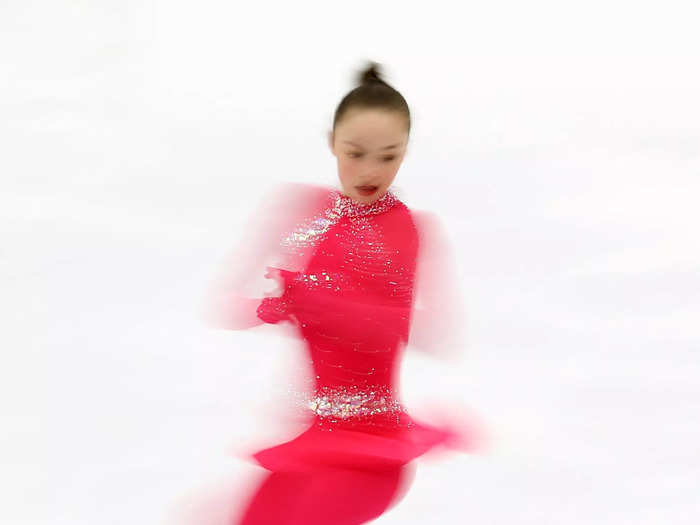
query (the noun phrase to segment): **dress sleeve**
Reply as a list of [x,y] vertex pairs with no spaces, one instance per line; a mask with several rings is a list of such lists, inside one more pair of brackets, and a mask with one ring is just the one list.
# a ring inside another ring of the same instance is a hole
[[277,295],[264,297],[260,302],[256,310],[257,317],[266,323],[272,324],[276,324],[281,321],[287,321],[294,322],[292,315],[294,311],[294,302],[289,291],[295,277],[297,273],[274,267],[268,267],[268,272],[265,277],[276,279],[281,287],[281,294]]
[[436,215],[428,212],[413,212],[414,223],[418,232],[419,245],[414,288],[414,302],[408,346],[440,357],[455,358],[466,341],[466,314],[460,290],[460,280],[453,251],[444,227]]

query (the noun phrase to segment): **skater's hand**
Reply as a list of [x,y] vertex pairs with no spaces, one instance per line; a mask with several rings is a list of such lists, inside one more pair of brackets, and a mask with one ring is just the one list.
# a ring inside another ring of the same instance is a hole
[[282,297],[265,297],[261,302],[257,309],[257,316],[266,323],[275,324],[283,320],[288,320],[289,316],[287,312],[288,305]]
[[286,295],[287,281],[285,277],[287,272],[273,267],[267,267],[265,278],[277,280],[278,289],[274,291],[266,293],[266,297],[262,301],[257,310],[258,317],[267,323],[274,324],[284,320],[288,320],[293,323],[297,320],[290,315],[290,302],[288,296]]
[[267,279],[274,279],[277,283],[279,287],[278,289],[272,292],[266,292],[266,296],[271,296],[276,294],[279,295],[285,287],[285,282],[280,269],[272,267],[266,267],[266,272],[264,276]]

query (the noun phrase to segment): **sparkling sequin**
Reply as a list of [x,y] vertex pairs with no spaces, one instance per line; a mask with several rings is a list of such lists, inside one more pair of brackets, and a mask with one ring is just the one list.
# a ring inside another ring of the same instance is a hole
[[318,288],[322,288],[330,291],[341,292],[354,282],[348,277],[346,273],[322,270],[317,273],[299,273],[295,279],[298,282],[308,289]]
[[[321,268],[318,272],[299,272],[296,280],[308,288],[322,288],[340,293],[352,289],[362,293],[376,291],[405,302],[410,302],[413,288],[412,269],[394,260],[400,254],[400,250],[386,245],[384,241],[386,234],[379,223],[373,221],[371,217],[388,211],[400,202],[390,189],[380,199],[368,204],[358,202],[334,189],[328,195],[328,205],[318,216],[310,218],[300,224],[283,239],[282,247],[286,254],[302,254],[304,249],[320,247],[323,252],[324,241],[330,231],[335,231],[335,253],[326,255],[342,258],[340,268],[335,270]],[[377,285],[380,281],[385,288],[377,291]]]
[[397,398],[398,393],[387,385],[341,386],[329,386],[325,385],[312,390],[307,394],[298,396],[298,403],[304,410],[308,410],[317,417],[319,425],[322,430],[331,431],[335,428],[346,428],[361,425],[365,425],[392,427],[410,427],[412,422],[404,406]]
[[329,205],[323,210],[319,216],[309,218],[298,225],[282,241],[282,246],[291,249],[315,244],[327,232],[329,228],[343,217],[356,218],[383,213],[395,205],[398,201],[397,197],[389,190],[380,198],[370,204],[360,203],[334,189],[329,192]]
[[395,428],[412,426],[411,420],[391,384],[397,357],[398,345],[407,340],[417,248],[417,239],[410,213],[390,190],[371,204],[360,203],[334,190],[329,192],[325,207],[290,230],[282,245],[290,254],[303,256],[286,259],[291,262],[282,303],[270,302],[269,319],[288,314],[296,319],[306,341],[315,377],[303,392],[290,392],[298,399],[296,405],[304,414],[311,415],[323,430],[361,427],[367,431],[370,427]]
[[373,215],[384,212],[394,206],[398,201],[394,193],[389,190],[380,198],[371,203],[359,203],[349,197],[344,195],[337,190],[333,190],[330,195],[333,202],[333,213],[341,216],[354,217]]
[[346,419],[351,417],[366,416],[380,413],[405,411],[400,402],[393,397],[394,394],[387,385],[377,385],[372,387],[362,389],[355,387],[335,387],[323,386],[312,399],[310,399],[307,406],[315,413],[322,416],[332,416],[338,418]]

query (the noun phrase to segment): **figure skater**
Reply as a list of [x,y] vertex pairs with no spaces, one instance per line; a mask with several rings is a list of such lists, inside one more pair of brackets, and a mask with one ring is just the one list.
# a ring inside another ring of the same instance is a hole
[[[410,111],[404,97],[381,77],[378,64],[373,62],[359,76],[359,83],[338,105],[328,137],[331,153],[336,156],[340,188],[301,184],[288,186],[263,213],[264,228],[253,231],[255,250],[239,257],[243,277],[262,270],[255,267],[265,254],[276,253],[277,263],[267,267],[265,277],[277,280],[280,294],[261,298],[229,298],[225,310],[227,328],[244,329],[264,323],[289,323],[304,342],[313,369],[313,383],[304,402],[310,425],[292,440],[251,453],[253,460],[268,471],[235,518],[235,525],[357,525],[373,520],[395,504],[407,490],[413,475],[412,460],[439,446],[471,452],[477,435],[458,423],[428,424],[411,418],[401,400],[397,383],[401,352],[407,344],[428,350],[448,346],[458,320],[452,312],[454,286],[438,284],[456,275],[431,275],[446,270],[430,263],[443,260],[437,224],[429,215],[412,212],[390,188],[404,159],[411,125]],[[414,288],[420,275],[424,303],[422,309],[416,309]]]

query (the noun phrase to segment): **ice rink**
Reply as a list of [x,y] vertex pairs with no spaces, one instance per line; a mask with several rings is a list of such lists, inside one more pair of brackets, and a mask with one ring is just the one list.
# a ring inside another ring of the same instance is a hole
[[200,315],[205,292],[268,192],[286,181],[337,185],[336,165],[325,141],[334,110],[366,59],[377,60],[410,105],[414,120],[408,152],[393,187],[408,207],[435,212],[447,230],[459,274],[451,276],[467,307],[467,336],[458,364],[407,351],[402,368],[402,391],[410,412],[430,422],[430,404],[461,404],[482,416],[493,437],[489,453],[421,458],[411,490],[376,524],[693,525],[700,523],[700,110],[699,39],[687,6],[671,3],[664,8],[615,1],[573,9],[556,2],[467,4],[435,2],[415,8],[398,2],[253,4],[128,1],[10,1],[0,5],[0,183],[0,266],[2,381],[2,523],[17,525],[223,525],[263,470],[236,457],[235,451],[279,441],[289,400],[285,395],[290,372],[303,366],[301,345],[272,324],[237,332],[208,329]]

